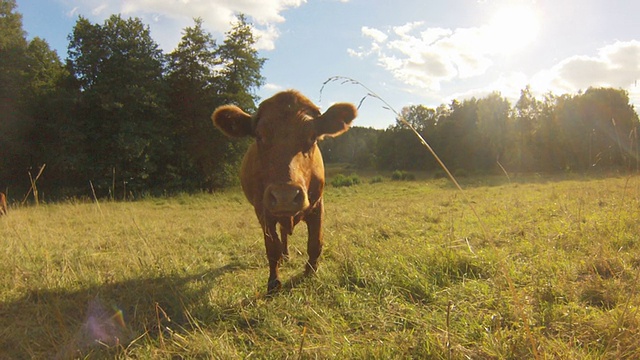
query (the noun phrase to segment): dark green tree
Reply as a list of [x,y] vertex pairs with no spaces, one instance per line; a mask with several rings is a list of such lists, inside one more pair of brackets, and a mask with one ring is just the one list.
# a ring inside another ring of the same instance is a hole
[[478,100],[478,108],[477,112],[478,122],[478,130],[483,153],[487,154],[487,158],[482,159],[483,163],[481,166],[485,169],[490,169],[494,166],[496,162],[504,162],[504,157],[507,145],[509,115],[510,117],[511,107],[509,101],[496,92],[494,92],[486,97]]
[[549,172],[556,172],[564,170],[565,166],[565,155],[562,149],[561,134],[560,129],[556,121],[556,109],[557,97],[548,92],[540,103],[540,110],[538,116],[539,118],[537,122],[538,126],[533,137],[533,149],[534,155],[538,160],[538,167],[537,171]]
[[[215,52],[217,63],[216,79],[213,85],[216,91],[216,100],[212,105],[232,103],[238,106],[248,113],[255,110],[259,99],[255,92],[258,88],[264,84],[264,78],[261,74],[261,70],[266,59],[259,56],[258,52],[255,47],[257,38],[253,35],[252,26],[241,13],[231,30],[225,34],[225,39]],[[242,157],[251,140],[245,138],[241,139],[216,138],[210,139],[218,150],[212,155],[216,162],[216,166],[212,180],[212,187],[224,186],[237,179],[237,174]]]
[[254,91],[265,82],[260,72],[265,59],[260,58],[255,47],[255,39],[252,33],[251,26],[243,15],[239,15],[237,21],[228,33],[222,45],[218,46],[212,36],[203,29],[202,19],[194,19],[194,26],[185,29],[178,47],[168,56],[169,62],[167,79],[170,89],[170,106],[173,117],[175,140],[177,145],[176,154],[183,179],[188,179],[189,186],[203,188],[210,190],[237,182],[237,171],[242,157],[250,141],[246,139],[229,139],[212,126],[210,115],[217,106],[229,103],[233,103],[250,112],[256,108],[257,98]]
[[405,127],[396,126],[392,126],[380,133],[377,142],[376,157],[379,169],[391,171],[396,170],[426,170],[426,164],[429,155],[422,146],[412,131]]
[[[412,127],[422,134],[423,133],[433,132],[436,124],[436,110],[422,105],[411,105],[403,108],[400,114],[404,120],[408,122]],[[398,118],[395,123],[400,126],[405,126]]]
[[166,88],[163,81],[163,54],[150,35],[149,28],[139,19],[123,19],[117,15],[113,15],[101,25],[92,24],[85,18],[79,18],[70,37],[68,66],[78,82],[81,90],[77,120],[87,139],[82,150],[87,154],[87,162],[84,167],[85,179],[104,191],[115,190],[113,184],[125,186],[127,190],[136,191],[164,188],[177,177],[167,160],[170,156],[172,143],[168,141],[167,134],[170,130],[166,102]]
[[512,128],[513,134],[510,145],[515,154],[515,168],[519,171],[532,171],[538,167],[534,154],[533,143],[533,137],[538,128],[538,123],[540,112],[540,103],[533,95],[528,84],[521,92],[520,99],[515,103],[513,122]]
[[38,186],[49,194],[54,189],[72,188],[78,175],[77,170],[82,164],[76,152],[76,145],[85,139],[73,121],[73,110],[77,93],[73,88],[69,73],[54,50],[51,50],[47,42],[37,37],[30,41],[25,54],[26,73],[28,82],[23,90],[26,106],[24,112],[24,121],[29,124],[29,131],[26,135],[25,142],[29,144],[29,160],[28,167],[35,170],[46,164],[46,172]]
[[22,15],[16,12],[16,0],[0,0],[0,148],[3,154],[0,158],[0,190],[19,182],[18,176],[26,176],[26,167],[25,163],[28,159],[28,145],[23,140],[28,129],[25,125],[23,111],[24,107],[23,90],[27,83],[25,57],[27,43],[22,25]]
[[216,56],[221,66],[217,74],[217,83],[218,95],[223,103],[232,103],[247,111],[255,109],[258,98],[254,91],[264,84],[264,78],[260,73],[266,59],[259,56],[258,52],[255,48],[256,40],[253,34],[252,27],[243,14],[237,15],[237,21],[226,35],[223,44],[219,46],[216,52]]
[[572,138],[569,142],[571,149],[578,161],[575,167],[580,170],[595,169],[608,170],[629,168],[635,155],[633,148],[633,134],[638,125],[638,118],[633,108],[629,103],[628,94],[624,90],[608,88],[589,88],[584,93],[573,97],[573,108],[569,108],[573,112],[566,112],[562,114],[561,120],[567,133],[573,130]]
[[341,163],[352,164],[359,168],[375,168],[377,161],[376,156],[376,152],[378,136],[379,131],[374,129],[354,126],[349,131],[338,137],[329,137],[319,142],[319,146],[322,152],[323,158],[326,163]]
[[221,104],[217,94],[217,79],[215,69],[219,62],[216,56],[217,45],[211,34],[204,31],[202,19],[194,19],[194,25],[184,29],[182,38],[176,49],[168,55],[168,72],[167,79],[169,86],[170,109],[173,115],[173,132],[175,137],[176,149],[175,158],[183,180],[183,185],[193,188],[212,188],[220,156],[224,151],[227,142],[226,137],[214,128],[210,119],[213,108]]
[[[400,119],[396,119],[396,127],[401,130],[399,146],[404,147],[403,151],[408,158],[406,162],[410,165],[400,169],[402,170],[432,170],[437,166],[435,160],[431,154],[427,152],[422,144],[412,131],[406,132],[410,129]],[[401,117],[417,131],[430,146],[439,146],[438,140],[437,115],[437,110],[421,105],[414,105],[405,107],[401,111]]]
[[437,147],[441,158],[450,169],[454,171],[459,169],[470,170],[479,170],[480,163],[477,159],[486,158],[485,149],[481,147],[482,142],[478,128],[478,100],[474,98],[461,101],[454,100],[449,106],[449,108],[445,115],[440,116],[438,124],[438,136],[442,145]]

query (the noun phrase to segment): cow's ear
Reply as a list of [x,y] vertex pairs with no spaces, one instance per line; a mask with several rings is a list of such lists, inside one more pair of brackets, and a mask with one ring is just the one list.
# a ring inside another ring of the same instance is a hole
[[329,136],[334,137],[346,132],[350,127],[351,122],[357,117],[357,110],[353,104],[347,103],[339,103],[332,106],[323,114],[315,120],[315,127],[318,137]]
[[219,128],[225,135],[232,137],[238,137],[253,136],[253,124],[252,117],[234,105],[225,105],[217,108],[212,115],[212,120],[215,126]]

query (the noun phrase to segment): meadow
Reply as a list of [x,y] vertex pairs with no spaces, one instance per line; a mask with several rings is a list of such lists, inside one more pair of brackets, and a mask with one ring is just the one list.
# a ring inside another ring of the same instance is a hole
[[79,200],[11,208],[8,216],[0,217],[0,359],[242,359],[395,359],[640,359],[640,299],[638,285],[640,261],[640,176],[582,177],[486,177],[461,179],[464,194],[444,179],[433,180],[420,175],[413,181],[392,181],[386,175],[371,183],[364,174],[359,185],[326,188],[325,247],[317,275],[303,277],[306,254],[306,227],[300,223],[290,241],[291,259],[282,266],[283,290],[266,297],[267,263],[261,231],[251,208],[238,188],[211,194],[183,195],[126,202]]

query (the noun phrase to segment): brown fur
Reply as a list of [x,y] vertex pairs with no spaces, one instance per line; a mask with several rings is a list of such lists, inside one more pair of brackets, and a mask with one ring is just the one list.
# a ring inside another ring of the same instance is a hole
[[0,216],[5,215],[7,215],[8,207],[7,209],[6,197],[4,193],[0,192]]
[[[240,175],[242,187],[246,197],[253,206],[264,233],[265,246],[270,267],[268,291],[277,290],[281,285],[278,272],[280,262],[288,256],[288,237],[300,221],[306,222],[308,230],[307,251],[309,258],[306,268],[307,274],[317,271],[317,262],[323,247],[322,225],[323,211],[324,165],[317,141],[324,136],[337,136],[348,130],[351,122],[358,115],[354,105],[346,103],[335,104],[323,114],[311,101],[296,91],[291,90],[279,93],[261,103],[256,114],[252,116],[233,105],[220,106],[212,115],[213,122],[225,134],[232,137],[252,136],[256,139],[244,156]],[[276,230],[276,224],[280,229],[280,238]]]

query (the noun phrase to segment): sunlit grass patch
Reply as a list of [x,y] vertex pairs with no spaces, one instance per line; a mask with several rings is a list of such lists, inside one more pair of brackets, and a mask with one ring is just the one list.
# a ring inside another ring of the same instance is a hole
[[14,209],[9,216],[0,218],[0,234],[4,247],[0,255],[0,317],[6,326],[0,331],[0,352],[12,358],[72,357],[103,358],[444,358],[633,358],[639,355],[640,320],[638,295],[640,180],[629,178],[514,181],[466,178],[466,198],[440,180],[372,183],[365,181],[355,187],[326,188],[325,246],[318,273],[312,277],[303,277],[306,254],[306,228],[300,223],[290,241],[291,259],[282,266],[283,291],[272,297],[265,296],[268,271],[262,234],[252,209],[238,189],[219,193],[146,199],[129,203],[74,201]]

